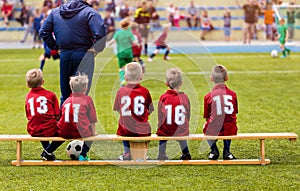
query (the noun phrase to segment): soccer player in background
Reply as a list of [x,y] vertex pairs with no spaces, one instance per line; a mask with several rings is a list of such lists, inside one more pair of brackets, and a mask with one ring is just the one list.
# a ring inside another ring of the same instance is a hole
[[164,26],[164,30],[163,31],[158,37],[155,42],[156,48],[149,58],[148,59],[149,62],[153,62],[153,58],[158,54],[160,49],[166,49],[166,51],[163,58],[165,60],[170,60],[172,59],[168,56],[170,51],[170,47],[165,43],[167,42],[165,42],[168,35],[169,29],[170,26],[168,24]]
[[[167,70],[166,79],[166,84],[169,88],[160,98],[158,105],[158,125],[157,136],[188,136],[189,134],[190,107],[190,102],[188,96],[183,92],[178,91],[182,85],[182,71],[178,68],[172,68]],[[191,160],[191,156],[189,152],[188,145],[186,140],[178,140],[182,153],[180,160]],[[166,153],[167,140],[159,140],[159,153],[157,159],[160,160],[168,160]]]
[[[26,82],[28,87],[31,88],[30,92],[26,95],[26,99],[25,106],[26,116],[28,120],[27,126],[27,130],[30,135],[34,137],[50,137],[57,136],[57,122],[59,119],[60,113],[58,100],[56,96],[53,92],[46,90],[42,87],[44,80],[42,72],[40,69],[30,69],[26,74]],[[51,144],[47,141],[41,141],[44,150],[40,156],[45,160],[56,160],[56,159],[53,153],[57,147],[58,147],[63,143],[58,141],[52,141]]]
[[[215,84],[211,92],[204,96],[204,118],[206,119],[206,123],[204,125],[203,132],[205,135],[216,136],[228,136],[237,134],[236,114],[238,113],[238,105],[236,93],[227,87],[225,83],[228,79],[227,70],[223,65],[217,65],[212,68],[211,79]],[[218,140],[207,140],[211,150],[208,160],[217,160],[219,156],[219,151],[216,142]],[[230,160],[235,159],[234,155],[230,152],[230,148],[231,140],[223,140],[224,145],[223,154],[223,160]]]
[[[74,77],[70,77],[70,85],[72,93],[68,99],[63,103],[62,108],[62,115],[57,125],[58,129],[58,135],[64,138],[72,139],[79,138],[83,138],[91,136],[96,135],[95,124],[97,121],[97,117],[95,108],[94,103],[91,97],[86,95],[86,93],[88,86],[88,78],[86,75],[82,75],[78,74],[80,75]],[[79,161],[88,161],[89,157],[87,155],[87,151],[88,153],[92,144],[92,141],[84,141],[83,147],[79,157]]]
[[[140,81],[141,81],[143,77],[142,68],[140,64],[135,62],[131,62],[125,66],[125,78],[127,82],[127,85],[119,89],[115,98],[113,110],[118,112],[120,115],[118,126],[117,135],[124,136],[138,137],[151,135],[151,127],[148,121],[148,117],[154,110],[151,96],[147,88],[140,85]],[[122,160],[131,160],[131,157],[129,141],[122,141],[124,148],[124,153],[117,159]]]
[[122,86],[126,85],[126,81],[124,76],[125,72],[124,69],[126,65],[126,64],[131,63],[133,59],[132,44],[137,44],[133,35],[129,27],[130,23],[130,19],[126,18],[122,20],[121,19],[120,24],[122,29],[116,32],[114,35],[112,40],[108,42],[109,46],[116,42],[117,46],[117,54],[119,69],[119,77],[121,86]]
[[141,58],[141,53],[143,48],[142,45],[142,38],[140,32],[138,30],[138,24],[134,22],[133,22],[131,27],[131,31],[134,36],[135,40],[136,43],[137,41],[137,44],[134,44],[132,45],[133,59],[134,62],[138,62],[141,64],[143,71],[143,75],[145,72],[145,64]]
[[288,38],[287,26],[285,24],[285,20],[283,17],[281,20],[280,18],[278,30],[278,35],[277,37],[279,41],[280,45],[279,44],[281,51],[282,49],[282,53],[281,58],[285,58],[286,56],[290,54],[291,50],[286,47],[285,46],[285,42],[287,42],[289,37]]

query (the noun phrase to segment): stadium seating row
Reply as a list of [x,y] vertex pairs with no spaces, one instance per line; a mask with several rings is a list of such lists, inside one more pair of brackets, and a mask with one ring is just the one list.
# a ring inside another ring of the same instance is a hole
[[[12,165],[18,166],[27,165],[189,165],[220,164],[224,165],[231,164],[258,164],[263,165],[270,164],[270,160],[266,159],[265,152],[265,139],[288,139],[291,141],[296,141],[298,135],[294,133],[240,133],[235,136],[208,136],[201,134],[190,134],[189,136],[177,137],[160,137],[154,134],[148,137],[124,137],[118,136],[114,134],[101,134],[91,137],[86,138],[83,140],[96,141],[118,141],[127,140],[131,142],[131,147],[133,156],[133,160],[127,161],[105,160],[92,160],[84,162],[80,161],[73,161],[67,160],[63,161],[59,160],[55,161],[29,160],[22,160],[22,141],[64,141],[68,140],[63,138],[57,137],[32,137],[29,135],[0,135],[0,141],[17,141],[16,150],[16,160],[12,161]],[[258,159],[247,159],[225,160],[168,160],[164,161],[152,160],[146,160],[147,150],[148,141],[169,140],[187,140],[191,141],[198,140],[228,140],[226,139],[237,140],[259,140],[260,144],[260,153]],[[135,145],[141,145],[141,143],[147,146],[142,148]],[[143,159],[138,157],[143,156]]]

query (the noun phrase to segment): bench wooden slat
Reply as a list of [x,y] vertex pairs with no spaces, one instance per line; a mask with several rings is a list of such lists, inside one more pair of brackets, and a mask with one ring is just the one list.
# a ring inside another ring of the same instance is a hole
[[[235,136],[208,136],[201,134],[190,134],[189,136],[177,137],[164,137],[153,134],[151,136],[145,137],[126,137],[120,136],[113,134],[101,134],[94,136],[86,138],[83,140],[105,141],[112,140],[116,141],[121,140],[130,140],[134,141],[135,140],[139,141],[144,140],[201,140],[216,139],[223,140],[230,139],[234,140],[245,139],[286,139],[295,140],[298,138],[297,134],[293,133],[240,133]],[[29,135],[0,135],[0,141],[62,141],[69,140],[59,137],[33,137]]]
[[[262,161],[258,159],[241,159],[237,160],[168,160],[164,161],[154,160],[149,160],[142,162],[136,162],[132,160],[130,161],[107,160],[100,160],[80,161],[64,160],[66,161],[59,160],[53,161],[33,160],[25,160],[20,162],[20,165],[25,166],[29,166],[50,165],[57,166],[78,165],[217,165],[215,164],[222,165],[230,165],[255,164],[257,165],[262,164]],[[15,160],[10,164],[17,166],[18,162]],[[270,164],[270,160],[266,159],[264,163],[265,164]]]

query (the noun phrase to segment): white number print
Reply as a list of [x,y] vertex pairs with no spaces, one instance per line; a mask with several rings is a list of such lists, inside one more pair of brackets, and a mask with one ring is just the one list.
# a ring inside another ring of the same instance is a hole
[[[79,121],[78,118],[80,108],[80,104],[73,104],[73,122],[77,122]],[[70,109],[71,103],[68,103],[64,105],[65,111],[65,116],[64,114],[65,121],[66,123],[70,122],[69,116],[70,114]]]
[[217,102],[216,103],[217,115],[222,115],[224,110],[224,114],[232,114],[234,111],[234,107],[232,103],[232,96],[230,95],[223,95],[224,107],[224,109],[223,111],[222,109],[221,96],[219,95],[214,97],[213,96],[213,101]]
[[[174,122],[178,125],[183,125],[185,122],[185,114],[186,110],[183,105],[179,105],[175,107],[175,109]],[[166,105],[165,108],[167,112],[167,123],[168,125],[172,125],[172,105]]]
[[[133,99],[133,111],[135,115],[140,116],[144,114],[145,110],[145,105],[144,107],[145,99],[143,96],[138,96]],[[123,96],[121,99],[121,104],[124,104],[122,108],[121,109],[121,115],[124,116],[131,116],[131,111],[129,107],[131,104],[131,98],[128,96]]]
[[[36,100],[36,103],[39,103],[40,106],[36,108],[36,109],[39,114],[46,114],[48,110],[47,103],[47,98],[43,96],[39,96]],[[29,100],[28,98],[28,102],[30,107],[31,116],[35,116],[35,110],[34,106],[35,106],[34,102],[34,98],[30,98]]]

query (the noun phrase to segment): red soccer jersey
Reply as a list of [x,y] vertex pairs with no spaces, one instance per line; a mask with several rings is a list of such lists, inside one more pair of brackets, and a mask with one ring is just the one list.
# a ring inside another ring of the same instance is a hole
[[190,108],[190,102],[188,96],[182,92],[178,92],[173,90],[168,90],[166,93],[161,96],[158,105],[158,126],[157,135],[162,136],[185,136],[189,135],[189,130]]
[[144,87],[139,84],[129,84],[124,87],[120,88],[116,96],[113,110],[119,112],[120,116],[118,126],[117,134],[123,136],[149,136],[151,133],[151,127],[148,121],[148,117],[154,110],[151,96],[148,90]]
[[30,92],[26,96],[26,101],[25,106],[26,116],[28,120],[27,129],[28,133],[32,136],[38,136],[45,137],[56,136],[57,129],[56,127],[57,123],[56,119],[60,114],[58,101],[56,95],[52,92],[48,91],[41,87],[36,88],[32,88]]
[[238,112],[238,105],[236,93],[228,88],[225,84],[219,84],[214,87],[212,91],[205,96],[204,101],[204,118],[208,119],[204,127],[203,132],[208,135],[213,135],[228,136],[237,134],[236,115]]
[[62,108],[62,115],[57,125],[58,127],[58,135],[65,138],[75,138],[88,137],[94,135],[94,131],[91,127],[91,123],[96,123],[97,119],[95,107],[93,101],[91,97],[80,93],[72,93],[70,97],[63,103]]
[[167,32],[165,31],[163,31],[156,40],[155,43],[156,46],[166,46],[165,39],[166,41],[167,36]]
[[138,30],[132,30],[132,33],[135,39],[135,41],[140,45],[132,45],[132,50],[134,58],[135,57],[140,57],[142,50],[142,39],[141,35]]

